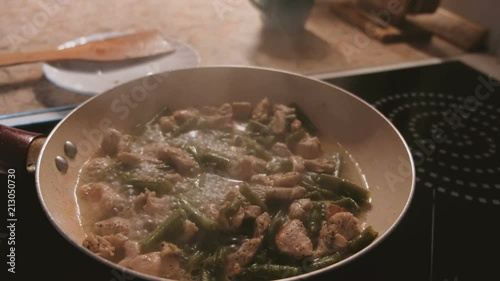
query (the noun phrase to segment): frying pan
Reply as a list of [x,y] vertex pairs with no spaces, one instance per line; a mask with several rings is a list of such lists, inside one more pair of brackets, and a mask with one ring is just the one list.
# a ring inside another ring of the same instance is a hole
[[137,124],[148,120],[167,105],[172,109],[203,105],[217,105],[232,101],[248,101],[254,103],[267,96],[272,102],[285,103],[296,102],[310,118],[324,137],[335,140],[345,149],[358,165],[372,196],[372,208],[366,217],[366,225],[372,225],[379,233],[378,238],[366,248],[334,265],[285,280],[296,280],[309,277],[354,261],[383,242],[402,219],[413,196],[415,175],[414,166],[407,144],[392,124],[380,113],[364,101],[354,95],[332,85],[296,74],[269,69],[250,67],[216,66],[178,70],[140,78],[93,97],[75,109],[62,120],[46,138],[4,126],[0,127],[0,143],[2,147],[0,154],[0,166],[5,169],[21,164],[34,172],[38,195],[46,214],[57,230],[77,248],[110,267],[150,280],[165,280],[125,269],[94,254],[80,245],[86,236],[80,224],[75,193],[79,172],[83,164],[99,146],[105,129],[109,127],[128,132]]

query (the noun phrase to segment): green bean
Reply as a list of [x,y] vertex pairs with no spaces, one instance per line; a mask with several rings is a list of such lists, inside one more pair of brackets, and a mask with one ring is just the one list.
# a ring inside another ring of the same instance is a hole
[[245,148],[247,156],[248,155],[253,155],[264,160],[269,161],[273,158],[272,154],[268,151],[260,144],[251,138],[247,136],[244,136],[240,135],[239,137],[241,138],[242,144]]
[[215,266],[217,270],[223,270],[225,266],[226,262],[226,257],[229,251],[228,252],[228,247],[220,247],[216,250],[215,255]]
[[370,198],[370,194],[368,190],[348,181],[344,179],[335,177],[330,175],[321,174],[318,180],[319,186],[332,191],[337,194],[349,197],[359,204],[363,204],[368,202]]
[[202,269],[197,279],[199,281],[212,281],[213,279],[213,278],[211,274],[208,270],[204,269]]
[[287,122],[288,123],[292,123],[296,118],[297,120],[297,115],[293,113],[291,114],[289,114],[285,116],[285,118]]
[[255,142],[250,144],[246,146],[246,152],[248,155],[252,155],[262,159],[268,161],[272,160],[273,157],[271,153],[267,151],[259,144]]
[[125,181],[126,183],[131,185],[135,188],[147,189],[153,191],[154,191],[159,194],[167,194],[173,191],[173,186],[169,181],[165,180],[156,180],[154,181],[138,179],[129,179]]
[[293,103],[289,106],[295,109],[295,113],[297,117],[298,120],[300,120],[303,126],[309,133],[313,133],[313,134],[317,133],[317,129],[314,125],[312,121],[310,119],[302,110],[296,103]]
[[349,241],[348,246],[349,250],[353,253],[355,253],[361,250],[367,246],[375,240],[378,236],[378,232],[376,232],[372,226],[368,226],[363,230],[361,234]]
[[268,262],[269,261],[269,257],[266,249],[264,248],[260,248],[252,260],[254,262],[260,264],[264,264]]
[[118,161],[116,162],[111,164],[104,168],[98,172],[98,176],[101,178],[105,177],[111,173],[116,171],[124,167],[124,163],[120,161]]
[[268,148],[272,146],[276,140],[275,136],[271,135],[267,135],[269,136],[258,136],[256,139],[258,143]]
[[331,265],[336,263],[342,260],[342,256],[338,253],[335,253],[335,254],[328,256],[323,257],[315,259],[313,261],[308,269],[310,269],[310,271],[314,271]]
[[237,276],[237,280],[267,280],[282,279],[287,277],[296,276],[301,273],[301,269],[298,267],[281,265],[273,264],[264,264],[260,265],[258,264],[254,264],[250,266],[243,269]]
[[185,220],[186,220],[186,213],[182,210],[178,209],[175,210],[162,222],[144,239],[140,243],[141,248],[144,252],[148,252],[153,250],[157,246],[160,241],[174,240],[177,236],[183,232]]
[[306,222],[306,227],[308,231],[309,235],[308,235],[311,239],[312,240],[314,245],[316,244],[320,231],[322,227],[324,208],[324,204],[322,203],[318,203],[320,204],[313,204]]
[[174,138],[175,137],[193,130],[197,127],[199,119],[199,117],[192,117],[183,122],[183,124],[178,127],[173,133]]
[[299,142],[300,140],[306,136],[306,131],[302,129],[299,130],[288,135],[285,139],[285,143],[289,146],[294,143]]
[[199,250],[195,252],[195,253],[188,257],[186,264],[186,267],[191,271],[200,268],[205,260],[207,256],[207,253],[203,251]]
[[198,148],[192,145],[187,145],[187,144],[183,146],[183,149],[191,155],[195,160],[199,161],[199,155]]
[[246,128],[246,130],[252,132],[260,134],[267,135],[272,134],[272,130],[266,125],[254,120],[250,120],[247,125]]
[[324,199],[320,192],[318,191],[308,191],[304,197],[307,198],[311,199],[312,200],[320,200]]
[[227,158],[216,154],[211,152],[205,152],[207,153],[202,153],[200,156],[200,161],[203,163],[211,163],[215,164],[216,169],[226,171],[229,166],[230,160]]
[[225,216],[227,217],[231,217],[237,213],[241,205],[241,201],[239,200],[234,200],[228,207],[225,211]]
[[250,187],[250,186],[244,183],[242,185],[241,183],[239,190],[242,195],[253,205],[256,205],[260,207],[262,212],[267,212],[268,209],[266,205]]
[[321,195],[321,199],[327,199],[336,200],[340,197],[333,192],[329,190],[322,189],[315,185],[311,184],[308,182],[304,180],[304,176],[303,179],[300,184],[302,186],[310,193],[316,194],[320,194]]
[[276,235],[280,230],[282,226],[286,221],[286,215],[280,210],[270,221],[268,229],[266,231],[265,240],[267,245],[270,250],[276,250],[275,237]]
[[360,209],[359,205],[351,198],[347,197],[332,202],[332,203],[341,207],[354,214],[358,213]]
[[181,196],[178,196],[178,198],[181,208],[186,211],[189,217],[197,226],[210,232],[216,231],[218,227],[216,223],[212,220],[207,217],[200,211],[194,207],[186,200]]

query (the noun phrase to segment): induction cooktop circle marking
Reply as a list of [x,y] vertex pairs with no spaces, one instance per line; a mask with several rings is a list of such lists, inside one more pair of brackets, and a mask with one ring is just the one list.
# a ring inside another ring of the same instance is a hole
[[[500,190],[500,185],[494,185],[490,181],[492,176],[500,171],[500,166],[487,166],[497,154],[498,138],[496,133],[492,136],[492,132],[498,132],[500,126],[497,125],[500,109],[486,102],[478,101],[471,110],[470,97],[430,92],[411,92],[394,94],[375,101],[374,105],[392,121],[398,128],[402,128],[403,137],[410,136],[408,143],[415,159],[422,159],[426,165],[427,170],[436,170],[425,175],[415,177],[416,181],[427,187],[432,187],[439,192],[478,203],[500,205],[500,194],[491,192]],[[447,139],[441,142],[432,142],[433,132],[445,130]],[[452,124],[453,120],[446,119],[445,113],[454,118],[458,118],[459,122]],[[417,141],[430,141],[424,149]],[[417,168],[418,174],[425,174],[426,168]],[[440,181],[444,185],[439,185]],[[468,193],[467,188],[471,188]]]

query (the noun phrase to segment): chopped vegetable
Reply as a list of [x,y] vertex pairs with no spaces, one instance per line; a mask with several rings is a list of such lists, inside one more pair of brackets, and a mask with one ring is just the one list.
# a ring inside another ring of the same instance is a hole
[[139,243],[143,252],[149,252],[153,250],[158,246],[161,241],[171,241],[181,234],[184,228],[184,222],[186,218],[186,213],[182,210],[179,209],[172,212],[161,224],[143,240]]

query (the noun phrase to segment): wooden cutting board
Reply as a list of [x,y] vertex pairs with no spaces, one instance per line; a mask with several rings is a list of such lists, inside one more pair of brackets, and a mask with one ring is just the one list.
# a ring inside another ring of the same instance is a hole
[[356,27],[372,38],[384,43],[391,43],[405,41],[421,41],[428,40],[432,34],[428,31],[422,29],[414,24],[405,22],[401,23],[397,26],[393,24],[392,20],[388,23],[374,13],[367,10],[355,4],[348,2],[335,2],[331,4],[331,11],[350,24]]
[[407,15],[407,21],[413,24],[431,32],[436,35],[466,51],[472,51],[481,48],[485,43],[489,31],[488,28],[458,15],[443,8],[439,8],[435,13],[429,14]]

